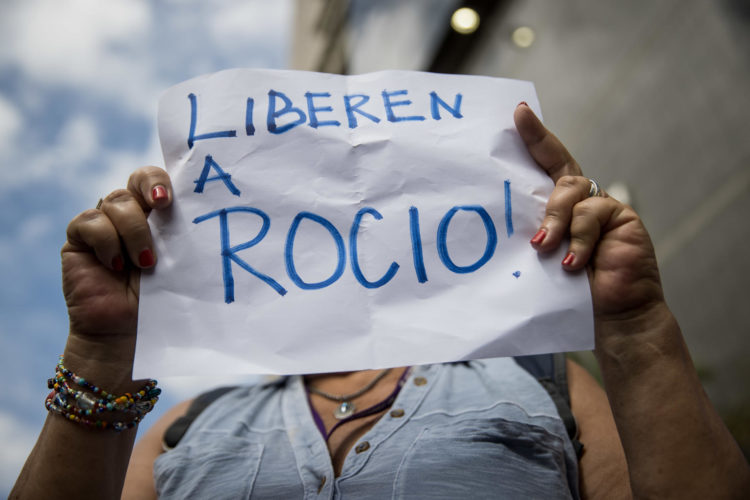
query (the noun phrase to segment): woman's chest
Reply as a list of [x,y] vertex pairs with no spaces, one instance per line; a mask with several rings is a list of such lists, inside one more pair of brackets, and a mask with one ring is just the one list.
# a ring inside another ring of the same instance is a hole
[[392,406],[374,422],[343,434],[339,441],[327,443],[313,419],[301,385],[262,401],[258,408],[247,408],[247,401],[243,402],[244,413],[231,422],[217,414],[199,423],[176,449],[160,457],[155,468],[158,491],[165,498],[214,496],[220,498],[384,498],[419,497],[452,498],[469,495],[476,498],[519,497],[569,498],[577,480],[577,472],[561,425],[550,425],[550,417],[528,417],[535,409],[486,392],[456,396],[457,385],[452,380],[445,388],[429,386],[438,385],[435,373],[424,372],[418,386],[410,380]]

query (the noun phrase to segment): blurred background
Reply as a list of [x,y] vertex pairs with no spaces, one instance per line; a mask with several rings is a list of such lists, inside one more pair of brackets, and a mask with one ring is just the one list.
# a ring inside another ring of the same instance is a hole
[[[706,391],[748,456],[750,444],[750,268],[748,255],[750,202],[750,3],[742,0],[663,0],[659,1],[545,0],[371,0],[183,1],[3,0],[0,11],[0,363],[6,373],[0,392],[0,493],[7,495],[45,417],[46,382],[66,341],[67,317],[60,288],[59,253],[69,219],[124,183],[130,171],[142,164],[162,164],[155,127],[157,97],[169,86],[197,75],[231,67],[291,68],[340,73],[401,69],[485,75],[534,81],[548,126],[560,137],[588,174],[638,210],[650,230],[660,262],[668,302],[678,318]],[[201,390],[228,381],[179,378],[161,381],[166,394],[140,432],[172,404]],[[589,352],[573,354],[596,375],[596,367]]]

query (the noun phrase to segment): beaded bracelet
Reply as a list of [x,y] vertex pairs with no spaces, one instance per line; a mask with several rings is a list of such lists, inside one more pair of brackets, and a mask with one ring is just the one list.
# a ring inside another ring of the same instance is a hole
[[[161,392],[157,385],[156,380],[149,380],[144,387],[134,393],[126,393],[121,396],[116,396],[87,381],[64,367],[62,354],[56,368],[56,375],[48,380],[48,387],[54,390],[46,397],[45,404],[47,410],[57,413],[71,420],[85,425],[103,428],[110,427],[118,431],[133,427],[142,420],[145,415],[152,410]],[[85,417],[106,411],[121,411],[134,415],[131,421],[125,422],[111,422],[100,420],[91,420]],[[73,382],[82,388],[91,391],[77,390],[70,387],[69,381]],[[98,400],[93,394],[102,396]]]
[[55,391],[52,391],[45,400],[45,406],[47,410],[58,414],[71,421],[84,425],[101,429],[110,428],[118,432],[135,427],[143,418],[145,414],[141,415],[137,415],[131,420],[126,422],[122,421],[109,422],[104,420],[93,420],[85,418],[70,412],[65,409],[67,405],[64,401],[60,401],[60,394],[55,395]]
[[[77,413],[85,413],[89,415],[95,412],[133,410],[139,413],[147,413],[157,400],[161,390],[157,388],[155,380],[149,380],[143,388],[133,394],[127,393],[119,397],[109,393],[86,381],[68,370],[60,362],[57,369],[55,377],[48,380],[48,387],[65,396],[70,395],[75,400],[76,406],[72,409]],[[101,394],[104,398],[96,399],[91,393],[72,389],[68,383],[68,379],[96,394]]]

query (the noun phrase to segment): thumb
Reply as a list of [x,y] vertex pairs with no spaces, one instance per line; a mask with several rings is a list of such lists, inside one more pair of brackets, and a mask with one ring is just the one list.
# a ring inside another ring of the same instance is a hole
[[582,175],[580,167],[557,137],[548,130],[526,103],[522,102],[517,107],[514,113],[514,121],[517,129],[529,152],[537,163],[552,179],[556,183],[560,177],[567,175]]

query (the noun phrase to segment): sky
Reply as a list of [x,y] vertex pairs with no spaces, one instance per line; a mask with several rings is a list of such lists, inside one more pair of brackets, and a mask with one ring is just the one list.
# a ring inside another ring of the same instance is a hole
[[[7,496],[47,414],[42,403],[48,391],[46,384],[63,349],[67,333],[67,316],[61,291],[59,250],[65,239],[66,224],[78,213],[96,205],[97,200],[115,188],[124,187],[130,172],[141,165],[163,165],[155,124],[158,98],[169,86],[199,75],[233,67],[280,68],[288,67],[292,13],[292,0],[145,1],[43,0],[26,1],[2,0],[0,14],[0,361],[7,378],[0,390],[0,495]],[[205,386],[225,382],[173,379],[159,381],[166,392],[155,411],[142,423],[140,433],[170,406]]]

